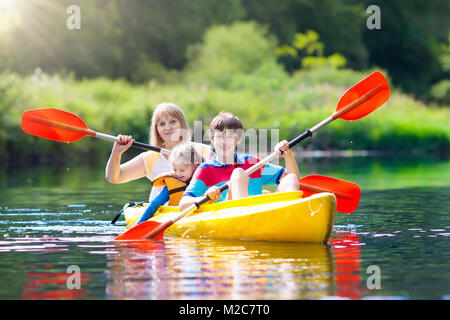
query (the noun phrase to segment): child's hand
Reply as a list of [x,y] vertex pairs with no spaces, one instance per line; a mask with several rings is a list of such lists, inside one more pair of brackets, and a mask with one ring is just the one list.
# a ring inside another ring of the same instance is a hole
[[113,151],[118,153],[121,154],[128,150],[131,146],[134,141],[136,141],[131,137],[133,136],[122,135],[118,135],[118,137],[120,141],[120,143],[115,142],[114,144]]
[[289,143],[285,140],[284,140],[275,145],[274,150],[277,154],[284,158],[287,156],[291,154],[291,150],[289,147]]
[[220,188],[216,186],[212,186],[205,192],[205,196],[208,196],[211,200],[213,202],[221,198]]

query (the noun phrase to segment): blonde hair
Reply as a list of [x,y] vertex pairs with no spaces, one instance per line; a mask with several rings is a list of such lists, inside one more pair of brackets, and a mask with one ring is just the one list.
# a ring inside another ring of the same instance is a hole
[[175,118],[180,122],[181,130],[181,137],[180,142],[189,142],[191,139],[191,135],[187,121],[184,113],[180,107],[173,103],[163,102],[156,107],[153,113],[150,126],[149,134],[149,138],[150,144],[159,147],[164,147],[164,142],[157,131],[157,127],[158,123],[163,116],[169,116]]
[[189,142],[190,143],[184,143],[177,146],[172,150],[168,161],[172,164],[174,163],[185,164],[189,164],[197,166],[203,162],[205,162],[205,160],[199,152],[198,152],[193,144]]

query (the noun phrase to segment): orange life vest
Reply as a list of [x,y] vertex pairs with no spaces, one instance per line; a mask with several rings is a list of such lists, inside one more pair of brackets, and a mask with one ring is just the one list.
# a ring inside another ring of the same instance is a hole
[[168,206],[178,206],[180,201],[187,186],[187,183],[181,181],[171,172],[167,173],[164,173],[156,177],[152,180],[153,186],[167,186],[169,193],[169,201]]

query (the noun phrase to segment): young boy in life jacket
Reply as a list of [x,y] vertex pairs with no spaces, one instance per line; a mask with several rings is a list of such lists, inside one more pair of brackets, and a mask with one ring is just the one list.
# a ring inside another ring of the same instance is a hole
[[[210,139],[214,148],[215,156],[210,160],[200,165],[196,171],[180,202],[180,211],[185,209],[205,196],[209,197],[212,202],[244,198],[244,197],[262,194],[264,185],[278,185],[277,192],[298,191],[300,175],[298,167],[287,141],[282,141],[275,146],[274,150],[285,159],[286,168],[269,163],[253,173],[249,176],[245,171],[261,160],[253,155],[240,155],[236,153],[237,146],[243,137],[243,125],[237,117],[230,113],[221,113],[212,120],[210,127]],[[219,189],[224,183],[229,183],[229,189],[221,194]]]
[[198,166],[205,160],[196,150],[193,144],[189,143],[184,143],[174,148],[171,153],[169,158],[169,162],[173,170],[170,172],[164,173],[152,179],[153,187],[163,187],[163,189],[155,199],[151,201],[137,223],[138,224],[147,220],[153,216],[160,206],[168,202],[168,206],[178,206],[185,190]]

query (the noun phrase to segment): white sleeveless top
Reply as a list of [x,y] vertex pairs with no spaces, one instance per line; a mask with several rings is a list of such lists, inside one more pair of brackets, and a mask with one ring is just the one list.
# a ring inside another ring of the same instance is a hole
[[[144,162],[146,173],[146,177],[151,181],[156,177],[164,173],[173,171],[169,162],[161,153],[152,151],[146,151],[140,155]],[[210,146],[204,144],[191,142],[195,147],[197,151],[205,160],[209,160],[212,156],[212,152]],[[160,187],[152,187],[149,198],[149,201],[151,201],[161,192],[164,187],[162,186]]]

